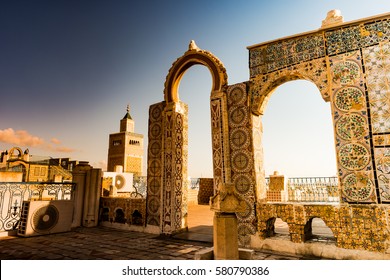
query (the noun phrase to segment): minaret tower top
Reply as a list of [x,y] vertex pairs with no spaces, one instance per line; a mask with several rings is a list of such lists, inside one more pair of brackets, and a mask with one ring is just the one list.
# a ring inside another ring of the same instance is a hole
[[120,132],[134,132],[134,121],[131,116],[130,113],[130,105],[128,104],[126,109],[126,113],[122,120],[121,118],[120,125]]

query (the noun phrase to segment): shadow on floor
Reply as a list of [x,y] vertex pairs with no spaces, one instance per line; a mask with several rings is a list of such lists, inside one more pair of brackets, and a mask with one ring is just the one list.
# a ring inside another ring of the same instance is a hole
[[201,225],[193,227],[192,227],[187,230],[189,231],[185,231],[171,236],[175,239],[185,240],[196,241],[211,243],[213,242],[213,226],[210,226]]

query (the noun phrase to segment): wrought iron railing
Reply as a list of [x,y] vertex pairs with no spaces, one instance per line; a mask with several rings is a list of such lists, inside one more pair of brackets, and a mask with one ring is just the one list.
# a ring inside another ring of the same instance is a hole
[[133,187],[135,190],[135,191],[131,193],[130,197],[133,198],[146,198],[147,188],[147,176],[136,176],[136,174],[133,178]]
[[189,181],[189,189],[195,190],[199,190],[200,178],[190,178]]
[[289,178],[287,182],[288,202],[316,202],[335,203],[339,202],[340,198],[339,188],[338,181],[337,177],[308,177],[304,178]]
[[23,201],[28,200],[68,200],[72,199],[73,192],[75,189],[75,183],[51,183],[29,182],[0,182],[0,232],[14,229],[20,218],[20,214]]

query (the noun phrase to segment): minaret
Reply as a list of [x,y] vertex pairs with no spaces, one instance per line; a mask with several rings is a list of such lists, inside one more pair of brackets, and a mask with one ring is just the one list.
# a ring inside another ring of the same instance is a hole
[[108,162],[107,167],[107,171],[111,172],[115,172],[115,166],[119,165],[123,166],[123,172],[133,173],[135,175],[142,175],[143,155],[143,135],[134,132],[135,123],[130,114],[130,107],[128,104],[125,115],[120,121],[120,132],[111,134],[109,136]]
[[134,122],[131,117],[130,112],[130,105],[127,105],[127,109],[126,110],[127,112],[123,118],[120,122],[120,132],[134,132]]

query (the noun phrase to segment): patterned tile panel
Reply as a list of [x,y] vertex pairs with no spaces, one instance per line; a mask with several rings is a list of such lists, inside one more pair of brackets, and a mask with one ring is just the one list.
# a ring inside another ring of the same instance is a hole
[[352,52],[329,58],[332,83],[332,108],[334,120],[336,150],[338,163],[339,179],[341,183],[342,199],[349,202],[376,202],[375,182],[374,177],[372,159],[372,153],[370,143],[370,133],[368,127],[369,120],[368,118],[366,97],[364,85],[364,76],[362,66],[360,52]]
[[314,34],[309,36],[294,38],[276,42],[250,50],[250,76],[253,77],[259,74],[264,74],[296,64],[319,58],[325,56],[325,46],[322,34]]
[[370,109],[371,111],[371,123],[373,135],[373,141],[375,153],[375,159],[378,185],[379,189],[378,191],[382,202],[390,202],[390,181],[389,161],[390,155],[389,151],[390,147],[390,43],[379,43],[381,44],[367,48],[363,50],[363,58],[366,74],[366,82]]
[[252,130],[250,109],[248,105],[248,97],[246,88],[246,84],[242,83],[228,87],[227,93],[228,113],[229,134],[231,175],[232,181],[235,185],[236,191],[246,202],[248,207],[246,213],[237,213],[239,236],[239,242],[241,246],[248,246],[250,243],[250,236],[256,232],[256,213],[255,209],[256,195],[256,191],[254,187],[256,182],[256,178],[253,171],[254,167],[254,157],[252,143]]
[[325,36],[327,43],[327,51],[330,56],[352,51],[361,48],[367,47],[389,40],[390,30],[389,20],[387,19],[382,20],[384,21],[380,21],[357,25],[345,27],[335,30],[325,32]]
[[148,154],[147,181],[147,214],[147,218],[146,222],[148,225],[159,226],[161,217],[160,214],[162,200],[161,199],[162,175],[162,135],[162,118],[164,107],[164,103],[158,103],[150,106],[149,113]]
[[273,236],[273,224],[276,218],[280,218],[288,224],[291,241],[295,243],[302,243],[310,240],[310,231],[312,219],[314,217],[322,219],[332,232],[338,247],[348,249],[366,250],[383,253],[389,250],[390,246],[389,223],[388,217],[390,212],[390,207],[387,205],[313,205],[258,203],[257,207],[258,225],[258,233],[260,238],[263,239]]
[[389,42],[384,44],[380,44],[363,50],[363,55],[366,73],[366,80],[371,112],[371,121],[373,129],[373,133],[390,133],[390,46]]
[[187,105],[181,102],[173,103],[165,108],[163,116],[163,133],[164,137],[163,146],[163,179],[164,185],[162,201],[163,216],[162,219],[162,226],[163,232],[169,234],[182,228],[188,210],[187,205],[186,196],[187,186],[183,184],[187,177],[187,169],[183,166],[187,163],[188,153],[187,155],[188,135],[188,122],[187,115],[188,109]]
[[324,100],[329,100],[331,91],[330,86],[330,81],[328,80],[327,61],[324,59],[316,59],[311,61],[299,64],[289,67],[267,74],[258,75],[250,80],[252,83],[250,89],[252,107],[252,111],[261,114],[264,112],[270,93],[278,86],[284,83],[292,80],[303,79],[313,82],[319,90]]
[[388,148],[375,148],[375,156],[377,172],[379,188],[379,192],[381,197],[382,202],[390,202],[390,147],[386,147]]
[[373,135],[373,138],[374,146],[390,146],[390,134],[386,134],[388,135]]
[[331,56],[356,50],[367,47],[372,46],[381,42],[387,42],[390,38],[390,24],[388,18],[384,20],[370,23],[353,25],[332,30],[314,33],[278,41],[250,49],[249,54],[250,77],[252,78],[260,74],[265,74],[297,64],[324,57],[327,55]]
[[224,169],[225,171],[224,164],[225,156],[223,148],[223,143],[222,120],[223,116],[222,115],[222,100],[217,99],[215,100],[211,100],[210,104],[211,114],[212,143],[213,157],[214,182],[215,189],[218,189],[220,185],[224,182]]

